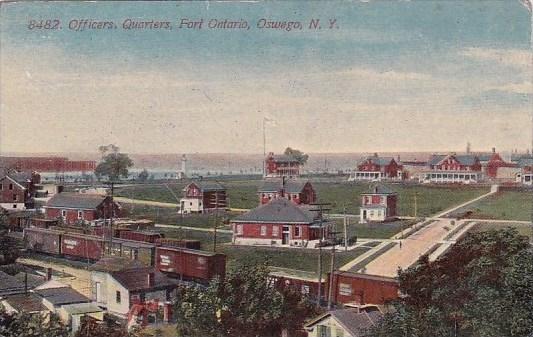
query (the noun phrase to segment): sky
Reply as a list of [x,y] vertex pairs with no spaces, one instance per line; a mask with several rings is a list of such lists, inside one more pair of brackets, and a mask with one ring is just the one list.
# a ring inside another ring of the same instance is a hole
[[[531,15],[519,1],[446,1],[212,2],[24,2],[3,3],[0,8],[0,152],[96,152],[99,145],[113,143],[129,153],[263,153],[263,126],[265,122],[267,151],[278,152],[289,146],[309,152],[450,151],[463,150],[470,141],[474,150],[529,148],[531,144],[533,87],[532,82]],[[123,22],[128,19],[135,21],[171,21],[172,30],[123,29]],[[118,28],[77,31],[69,28],[72,20],[112,21]],[[257,28],[261,19],[272,21],[300,21],[303,29],[287,30]],[[247,22],[250,29],[211,29],[206,26],[213,19]],[[29,29],[31,20],[59,20],[61,29]],[[178,28],[183,19],[191,21],[204,19],[202,29]],[[307,29],[311,19],[320,19],[321,29]],[[337,21],[329,28],[329,19]]]

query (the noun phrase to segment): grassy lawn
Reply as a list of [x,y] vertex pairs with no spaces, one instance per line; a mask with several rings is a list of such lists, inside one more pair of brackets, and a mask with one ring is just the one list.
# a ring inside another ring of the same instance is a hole
[[[209,232],[193,230],[179,229],[158,228],[157,230],[165,234],[165,237],[169,238],[184,239],[199,240],[201,243],[201,249],[210,251],[213,250],[213,233]],[[227,233],[223,233],[217,232],[217,245],[219,248],[218,244],[222,245],[222,244],[232,242],[232,235]]]
[[[357,223],[358,219],[351,218],[348,226],[347,227],[347,234],[348,238],[355,236],[359,238],[388,239],[402,230],[414,224],[416,220],[403,220],[385,223],[375,223],[363,224]],[[343,219],[335,219],[336,225],[336,232],[339,232],[336,237],[343,237],[343,232],[344,228],[343,223]]]
[[[294,248],[280,248],[223,245],[219,251],[225,253],[228,258],[228,268],[235,267],[238,262],[245,262],[260,263],[264,261],[269,261],[270,266],[300,270],[317,273],[319,251],[314,249]],[[367,248],[359,248],[347,252],[341,251],[336,253],[336,267],[342,266],[368,250]],[[324,248],[322,257],[324,273],[330,270],[330,248]]]
[[456,215],[464,215],[469,218],[510,220],[527,221],[531,219],[532,196],[531,192],[525,191],[501,191],[484,199],[483,199],[478,202],[457,211]]
[[[174,203],[178,203],[178,202],[172,193],[173,192],[179,199],[183,193],[182,191],[186,184],[178,182],[174,182],[172,183],[167,183],[168,188],[163,185],[149,184],[139,184],[131,186],[122,187],[118,185],[115,190],[115,195],[117,196],[135,199],[163,202]],[[173,191],[171,193],[169,189]]]
[[472,231],[487,231],[495,229],[495,230],[502,229],[510,227],[515,229],[522,235],[532,237],[533,235],[531,225],[526,224],[514,223],[492,223],[486,222],[488,223],[478,223],[473,227]]

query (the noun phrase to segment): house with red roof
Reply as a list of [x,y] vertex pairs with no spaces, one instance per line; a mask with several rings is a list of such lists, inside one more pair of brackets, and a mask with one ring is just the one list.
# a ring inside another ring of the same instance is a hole
[[290,177],[296,177],[300,176],[301,170],[301,164],[294,156],[282,154],[283,155],[277,155],[272,152],[270,152],[265,159],[265,170],[264,177],[271,178]]
[[428,169],[420,175],[420,182],[425,183],[464,184],[470,184],[479,182],[483,179],[482,166],[478,156],[472,154],[458,155],[454,153],[444,155],[432,155],[428,163]]
[[400,180],[404,178],[403,169],[401,165],[392,157],[380,157],[376,152],[375,154],[364,159],[357,164],[357,169],[350,174],[349,181],[380,181],[385,179],[396,180]]
[[88,222],[101,219],[108,219],[112,217],[119,217],[121,208],[119,204],[113,201],[110,196],[93,194],[73,193],[58,193],[51,198],[43,207],[45,211],[46,218],[51,219],[62,219],[65,224],[73,224],[86,221]]
[[361,194],[360,219],[360,223],[375,222],[381,222],[393,219],[397,216],[397,193],[385,186],[381,185],[375,185],[370,187],[369,191]]

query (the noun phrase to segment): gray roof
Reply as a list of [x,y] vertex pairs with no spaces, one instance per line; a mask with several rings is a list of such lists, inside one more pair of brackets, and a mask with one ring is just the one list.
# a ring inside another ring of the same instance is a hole
[[[27,279],[28,289],[32,289],[41,285],[45,283],[46,282],[46,278],[42,276],[29,273],[27,273]],[[14,276],[18,281],[24,285],[25,279],[25,274],[24,272],[20,272]]]
[[[282,187],[282,179],[265,179],[258,190],[259,193],[268,192],[277,192],[281,191]],[[299,193],[303,190],[305,186],[310,181],[306,180],[301,180],[291,179],[285,181],[285,191],[288,193]]]
[[377,156],[373,155],[375,156],[369,156],[363,159],[360,163],[361,164],[367,161],[371,161],[375,164],[381,166],[389,165],[392,160],[393,162],[394,158],[392,157],[383,157]]
[[292,202],[283,198],[279,198],[258,207],[248,212],[233,219],[232,222],[257,222],[280,223],[287,223],[310,224],[314,222],[316,217],[316,212],[310,210],[310,208],[296,205]]
[[88,298],[70,287],[63,287],[61,288],[53,288],[34,290],[35,293],[44,299],[45,299],[51,303],[55,306],[60,306],[66,304],[80,303],[84,303],[91,302]]
[[35,312],[48,311],[48,310],[42,303],[42,299],[34,293],[28,292],[29,293],[13,295],[6,297],[5,301],[18,312],[22,312],[31,313]]
[[[152,267],[146,267],[142,268],[129,269],[110,273],[112,277],[119,282],[122,286],[130,291],[152,290],[159,289],[172,288],[178,285],[179,281],[168,277],[159,271]],[[154,273],[154,286],[148,286],[148,273]]]
[[62,309],[66,311],[68,313],[72,315],[76,315],[93,313],[102,312],[103,310],[93,303],[78,303],[74,304],[71,304],[62,306]]
[[361,194],[394,194],[397,192],[395,192],[386,186],[381,184],[374,184],[369,187],[369,191]]
[[517,166],[521,168],[523,168],[529,166],[533,166],[533,158],[529,158],[523,157],[517,161]]
[[464,165],[471,165],[475,164],[478,159],[477,155],[467,154],[465,155],[433,155],[430,159],[428,164],[431,165],[437,165],[443,160],[449,156],[453,156],[458,162]]
[[63,192],[55,195],[46,203],[45,207],[61,208],[59,207],[82,209],[95,209],[108,197],[103,195],[90,194],[74,193],[67,193]]
[[16,278],[4,272],[0,271],[0,297],[3,296],[24,293],[25,289],[24,283],[22,283]]
[[359,312],[355,309],[340,309],[330,311],[320,316],[307,324],[306,327],[310,327],[331,316],[353,337],[361,337],[366,336],[369,329],[373,327],[382,319],[383,315],[380,311],[371,311],[369,312],[365,311]]
[[193,181],[184,188],[184,190],[186,190],[190,184],[195,184],[202,192],[213,191],[225,191],[226,189],[225,187],[217,182],[213,181]]

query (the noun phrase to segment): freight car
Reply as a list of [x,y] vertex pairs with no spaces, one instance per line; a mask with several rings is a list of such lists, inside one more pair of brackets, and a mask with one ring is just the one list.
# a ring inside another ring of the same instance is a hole
[[199,240],[180,239],[166,238],[161,238],[156,241],[156,244],[160,246],[167,247],[187,248],[190,249],[200,250],[201,246],[201,244]]
[[130,229],[126,228],[113,228],[113,230],[112,230],[107,226],[96,226],[91,228],[92,233],[90,234],[102,237],[108,238],[110,237],[110,233],[112,233],[114,238],[120,238],[121,233],[124,231],[130,231]]
[[226,256],[223,254],[182,248],[168,247],[156,247],[156,268],[161,271],[169,274],[174,277],[206,283],[216,276],[225,277]]
[[95,261],[101,258],[103,254],[104,240],[103,238],[97,236],[73,233],[64,233],[61,237],[61,252],[64,256],[74,258]]
[[133,231],[121,231],[119,235],[120,238],[129,240],[145,242],[154,243],[159,239],[160,239],[164,238],[164,234],[158,232],[152,231],[135,231],[131,230]]
[[31,250],[38,252],[59,255],[61,254],[61,236],[65,232],[61,231],[39,228],[31,227],[24,229],[24,239],[26,243],[26,247]]
[[129,240],[115,238],[111,241],[107,240],[104,243],[104,252],[109,255],[125,257],[134,260],[138,260],[143,264],[147,266],[153,266],[155,258],[155,245],[148,243]]

